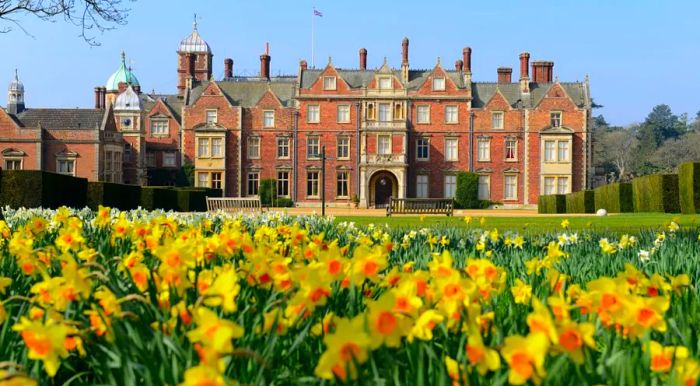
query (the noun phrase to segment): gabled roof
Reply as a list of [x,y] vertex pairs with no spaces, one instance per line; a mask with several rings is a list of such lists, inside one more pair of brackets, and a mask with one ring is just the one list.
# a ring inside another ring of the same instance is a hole
[[[355,69],[345,69],[335,68],[339,76],[345,80],[350,88],[360,88],[364,86],[368,86],[378,72],[372,69],[363,70]],[[409,70],[409,79],[407,83],[402,82],[407,89],[412,90],[416,90],[421,87],[432,72],[433,68],[428,70]],[[307,69],[302,72],[301,79],[301,88],[308,89],[313,85],[324,70],[325,69]],[[444,71],[458,88],[464,88],[464,84],[462,74],[456,71]],[[397,69],[391,69],[388,73],[393,74],[401,83],[401,71]]]
[[[502,94],[513,107],[517,107],[518,103],[522,103],[522,107],[529,108],[537,106],[555,83],[530,83],[530,98],[522,98],[519,83],[509,83],[505,84],[493,83],[472,83],[472,108],[483,108],[491,99],[498,89]],[[578,107],[586,107],[585,83],[581,82],[558,83]]]
[[[265,93],[269,90],[279,99],[283,106],[288,107],[292,106],[296,85],[295,78],[289,77],[280,77],[278,78],[273,78],[269,81],[256,78],[252,80],[244,78],[232,78],[232,80],[224,80],[217,82],[218,86],[233,105],[249,108],[255,106]],[[209,82],[203,82],[192,90],[192,92],[189,104],[193,104],[202,94]]]
[[160,99],[168,107],[174,118],[179,122],[181,121],[181,113],[184,102],[183,99],[178,97],[178,95],[162,94],[142,94],[142,103],[144,111],[148,113],[154,108],[157,103],[158,99]]
[[105,114],[109,110],[73,108],[75,109],[52,108],[41,108],[39,109],[27,109],[15,116],[16,120],[24,127],[36,128],[40,126],[45,129],[66,129],[91,130],[100,129],[103,125]]

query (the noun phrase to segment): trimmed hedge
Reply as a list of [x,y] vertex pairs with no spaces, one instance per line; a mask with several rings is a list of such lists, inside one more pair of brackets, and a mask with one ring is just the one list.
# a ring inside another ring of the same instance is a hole
[[141,203],[141,187],[135,185],[131,185],[102,182],[88,182],[87,197],[87,206],[94,210],[98,209],[99,205],[106,206],[123,210],[129,210],[138,208]]
[[456,207],[462,209],[477,209],[481,207],[480,201],[478,198],[478,184],[479,174],[468,172],[459,172],[457,175],[457,183],[455,195],[455,199]]
[[161,209],[164,210],[177,210],[178,206],[178,195],[176,190],[168,187],[159,187],[145,186],[141,188],[141,207],[147,210]]
[[700,209],[700,163],[689,162],[680,165],[678,171],[679,199],[680,209],[683,214],[696,214]]
[[9,206],[13,208],[25,207],[30,208],[39,207],[55,209],[64,206],[76,208],[82,208],[86,206],[87,186],[87,179],[43,171],[21,170],[2,171],[3,176],[0,180],[0,206]]
[[633,199],[633,191],[631,183],[615,183],[603,186],[594,189],[595,205],[596,210],[603,208],[609,213],[628,213],[633,212],[634,208]]
[[276,179],[263,179],[260,181],[258,194],[262,206],[270,206],[274,204],[277,199]]
[[574,192],[566,195],[566,213],[595,213],[595,195],[593,190],[584,190],[582,191]]
[[197,189],[189,189],[182,188],[176,189],[177,195],[177,210],[184,212],[192,212],[196,211],[201,212],[207,211],[207,207],[206,200],[207,194],[205,190]]
[[546,214],[567,213],[566,195],[560,194],[554,194],[552,195],[543,195],[539,196],[538,203],[538,213]]
[[676,213],[680,211],[678,181],[678,176],[671,174],[659,174],[655,175],[649,175],[636,178],[632,181],[634,204],[634,212],[655,212]]

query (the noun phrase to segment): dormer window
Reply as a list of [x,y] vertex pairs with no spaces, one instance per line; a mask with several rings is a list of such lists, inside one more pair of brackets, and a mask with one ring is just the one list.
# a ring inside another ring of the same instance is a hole
[[380,77],[378,80],[379,89],[382,90],[389,90],[393,88],[392,85],[392,81],[391,77]]
[[336,90],[336,77],[334,76],[325,76],[323,79],[323,89],[326,90]]
[[432,90],[435,91],[444,91],[445,89],[445,78],[443,77],[434,77],[432,81]]
[[206,110],[206,123],[209,127],[210,126],[217,124],[218,120],[218,114],[217,110]]
[[273,110],[267,110],[263,112],[263,124],[264,128],[273,128],[275,124],[275,111]]
[[557,127],[555,128],[561,127],[562,121],[562,113],[560,112],[551,112],[550,115],[550,119],[551,127]]

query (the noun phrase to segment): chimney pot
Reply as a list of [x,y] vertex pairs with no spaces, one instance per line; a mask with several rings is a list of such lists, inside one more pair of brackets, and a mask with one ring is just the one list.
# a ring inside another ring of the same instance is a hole
[[533,82],[538,83],[552,83],[553,75],[553,67],[554,63],[550,61],[532,61]]
[[530,54],[528,52],[524,52],[520,54],[520,74],[521,74],[520,78],[522,79],[529,78],[528,70]]
[[101,101],[101,89],[100,87],[96,87],[94,88],[95,98],[95,102],[94,100],[95,105],[95,109],[100,109],[102,108]]
[[469,47],[465,47],[463,50],[463,67],[465,72],[470,73],[471,73],[471,57],[472,49]]
[[270,63],[271,59],[270,55],[266,54],[262,54],[261,56],[260,54],[260,77],[266,79],[270,80]]
[[232,59],[231,58],[227,58],[224,60],[225,72],[225,78],[232,78],[233,76],[233,65],[234,63]]
[[512,68],[506,67],[501,67],[497,69],[498,77],[498,83],[501,84],[508,84],[512,82]]
[[402,65],[408,65],[408,57],[409,39],[405,36],[402,41]]
[[359,51],[360,66],[360,70],[366,70],[367,66],[367,51],[365,48],[361,48]]
[[463,70],[463,64],[464,64],[462,60],[457,60],[455,63],[455,70],[459,72],[462,72]]

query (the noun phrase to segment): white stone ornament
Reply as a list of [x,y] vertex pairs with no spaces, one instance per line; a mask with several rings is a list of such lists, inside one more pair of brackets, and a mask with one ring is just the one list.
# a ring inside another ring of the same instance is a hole
[[600,208],[602,209],[598,209],[596,213],[597,216],[602,217],[607,216],[607,211],[608,210]]

